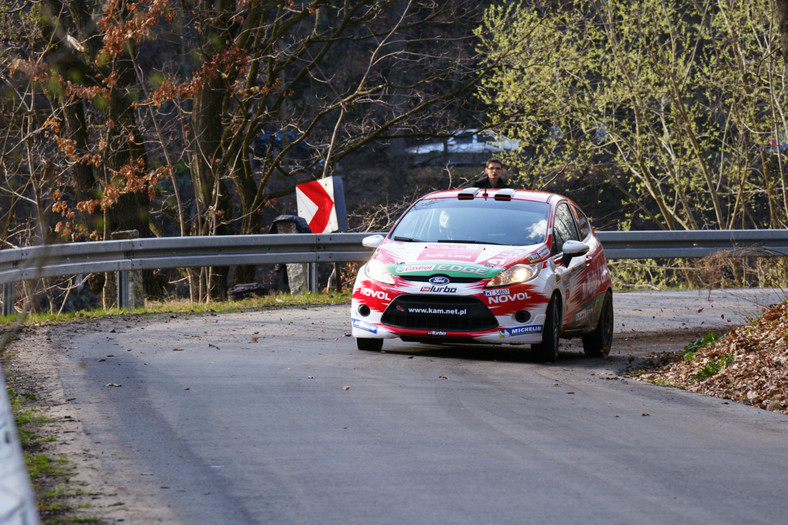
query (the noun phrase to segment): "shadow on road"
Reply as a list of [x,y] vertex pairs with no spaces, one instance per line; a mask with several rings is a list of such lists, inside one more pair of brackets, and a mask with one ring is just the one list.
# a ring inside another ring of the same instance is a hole
[[389,340],[381,353],[403,355],[415,358],[501,362],[517,363],[590,369],[605,369],[620,373],[643,364],[663,354],[680,352],[686,345],[705,335],[706,329],[687,329],[661,332],[634,332],[616,333],[609,358],[590,358],[585,356],[580,338],[565,340],[561,340],[558,361],[554,363],[542,363],[528,345],[508,345],[448,344],[442,345],[432,344],[406,343],[396,340]]

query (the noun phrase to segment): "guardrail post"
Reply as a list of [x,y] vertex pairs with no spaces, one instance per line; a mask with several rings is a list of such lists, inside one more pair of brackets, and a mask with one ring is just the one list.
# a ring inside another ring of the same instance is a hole
[[7,316],[13,315],[15,312],[15,282],[10,282],[2,284],[2,298],[3,302],[2,315]]
[[127,271],[118,271],[116,274],[116,295],[118,308],[130,308],[130,299],[129,301],[130,291],[129,277]]
[[[116,272],[117,293],[117,303],[119,308],[137,308],[144,307],[144,296],[142,272],[137,270],[130,271],[120,271]],[[126,239],[134,239],[139,238],[139,234],[137,230],[127,230],[123,231],[114,232],[110,235],[113,240]]]
[[317,292],[318,288],[317,281],[317,263],[309,263],[309,291],[313,293]]

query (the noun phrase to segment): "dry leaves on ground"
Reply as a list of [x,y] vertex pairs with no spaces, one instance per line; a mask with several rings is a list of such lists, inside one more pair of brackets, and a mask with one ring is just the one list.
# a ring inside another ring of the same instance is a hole
[[679,387],[687,390],[733,400],[765,409],[788,414],[788,301],[766,311],[763,316],[749,325],[732,329],[728,334],[707,346],[696,351],[694,355],[685,353],[680,355],[663,367],[639,375],[636,379]]

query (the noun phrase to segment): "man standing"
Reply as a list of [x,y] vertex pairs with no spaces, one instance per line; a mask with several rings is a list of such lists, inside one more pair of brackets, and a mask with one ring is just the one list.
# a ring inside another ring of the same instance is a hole
[[503,163],[498,157],[491,157],[486,163],[485,172],[485,176],[476,181],[471,185],[472,187],[493,189],[506,187],[506,181],[504,177]]

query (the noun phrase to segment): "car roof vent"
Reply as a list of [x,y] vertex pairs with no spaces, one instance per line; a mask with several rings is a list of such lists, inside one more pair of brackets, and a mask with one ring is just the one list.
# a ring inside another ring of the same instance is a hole
[[462,200],[463,199],[473,199],[478,192],[479,188],[474,187],[470,188],[466,188],[457,193],[457,198]]
[[500,190],[495,194],[494,199],[497,200],[503,200],[510,201],[514,195],[516,190],[510,188],[507,188]]

